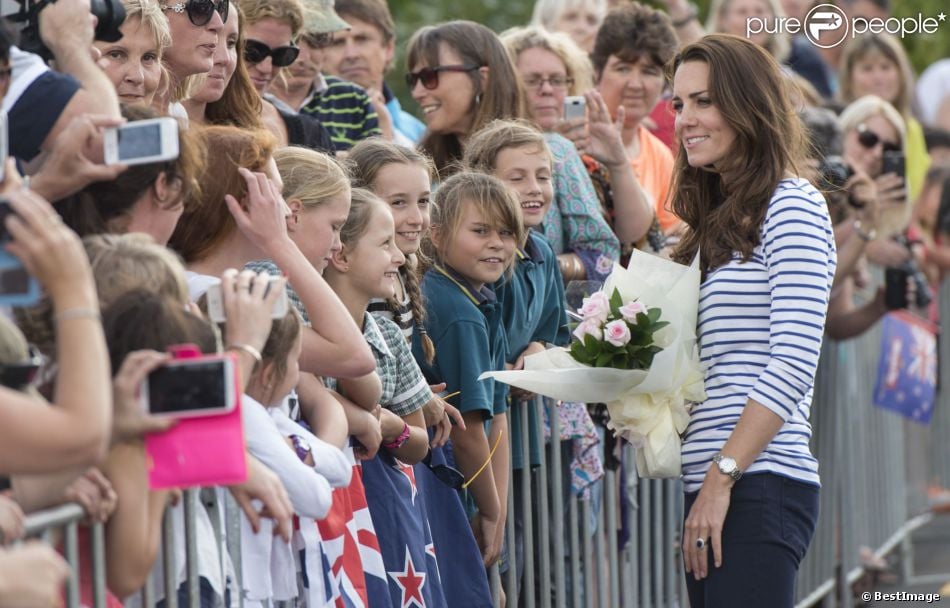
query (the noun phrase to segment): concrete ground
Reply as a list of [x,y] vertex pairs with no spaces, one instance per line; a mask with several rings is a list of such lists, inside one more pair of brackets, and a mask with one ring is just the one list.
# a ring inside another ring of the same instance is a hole
[[[926,525],[918,529],[912,534],[913,558],[913,573],[918,576],[941,575],[932,581],[928,581],[924,584],[909,584],[899,581],[902,568],[900,551],[898,550],[888,557],[888,562],[893,566],[892,570],[897,576],[898,581],[891,584],[880,584],[871,592],[890,593],[904,592],[918,594],[938,594],[941,588],[950,582],[950,513],[937,515]],[[864,602],[857,600],[854,606],[864,608],[905,608],[927,606],[950,606],[950,594],[945,593],[937,602],[886,600]]]

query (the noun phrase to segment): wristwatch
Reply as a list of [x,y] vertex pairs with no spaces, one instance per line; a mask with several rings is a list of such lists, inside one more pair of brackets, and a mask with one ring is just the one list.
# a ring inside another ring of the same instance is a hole
[[725,456],[721,453],[717,453],[713,458],[713,461],[717,466],[720,472],[731,477],[734,481],[738,481],[743,474],[734,458]]

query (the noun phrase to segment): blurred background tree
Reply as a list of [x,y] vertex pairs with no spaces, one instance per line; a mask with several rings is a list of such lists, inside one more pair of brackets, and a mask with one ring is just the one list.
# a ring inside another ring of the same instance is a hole
[[[410,96],[402,76],[405,72],[405,54],[406,44],[414,31],[423,26],[430,25],[453,19],[467,19],[481,23],[499,33],[510,27],[527,24],[530,19],[534,0],[482,0],[478,2],[450,2],[446,0],[388,0],[397,28],[397,56],[392,70],[387,81],[400,99],[405,110],[416,113],[418,109]],[[903,41],[918,76],[930,64],[942,58],[950,58],[950,18],[940,24],[938,31],[931,35],[908,35]],[[950,15],[950,0],[890,0],[893,15],[897,17],[915,16],[919,13],[926,17],[936,17],[941,11]],[[701,22],[705,23],[710,0],[695,0],[700,12]],[[653,0],[652,5],[662,5]]]

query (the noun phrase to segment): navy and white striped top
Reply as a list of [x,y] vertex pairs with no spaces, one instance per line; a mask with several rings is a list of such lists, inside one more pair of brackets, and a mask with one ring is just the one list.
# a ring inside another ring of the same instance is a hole
[[809,451],[811,432],[809,419],[815,373],[817,369],[830,291],[836,266],[836,253],[831,222],[823,197],[807,180],[796,178],[782,180],[771,200],[761,230],[761,241],[745,264],[738,253],[726,264],[708,273],[699,291],[698,332],[701,363],[705,372],[706,401],[693,406],[682,447],[684,484],[687,492],[698,491],[714,455],[719,452],[732,432],[748,400],[753,399],[782,418],[786,423],[745,473],[769,472],[819,486],[818,462]]

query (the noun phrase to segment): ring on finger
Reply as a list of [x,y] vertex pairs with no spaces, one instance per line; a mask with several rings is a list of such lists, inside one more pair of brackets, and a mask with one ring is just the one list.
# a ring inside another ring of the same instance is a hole
[[707,542],[705,538],[698,538],[695,542],[697,549],[702,550],[706,547]]

